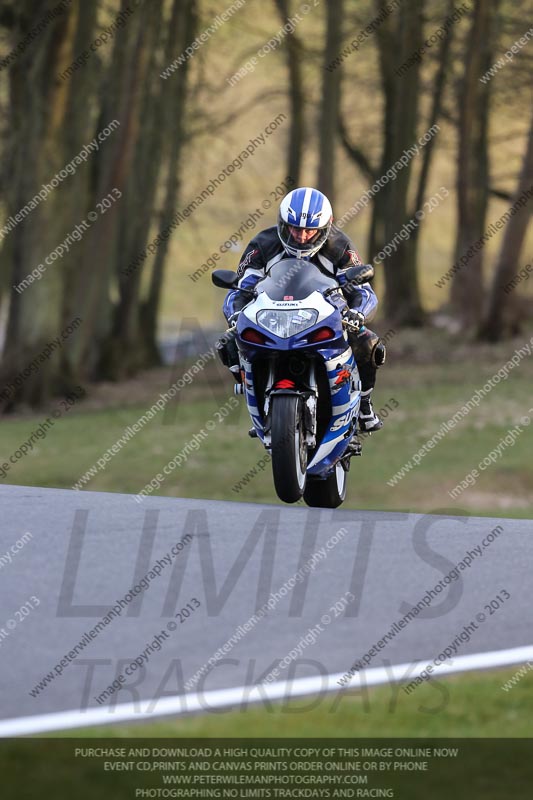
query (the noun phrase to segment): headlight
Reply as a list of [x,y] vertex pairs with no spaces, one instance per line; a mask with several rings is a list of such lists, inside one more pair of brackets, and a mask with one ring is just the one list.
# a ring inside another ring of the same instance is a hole
[[270,310],[265,309],[257,313],[257,324],[281,338],[288,338],[313,326],[318,318],[318,311],[310,309]]

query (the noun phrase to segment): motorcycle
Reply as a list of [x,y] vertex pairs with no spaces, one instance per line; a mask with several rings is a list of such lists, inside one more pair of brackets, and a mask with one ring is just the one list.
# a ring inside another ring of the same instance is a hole
[[[279,500],[293,504],[302,498],[311,507],[336,508],[345,500],[350,459],[362,454],[357,425],[361,389],[358,371],[346,331],[356,329],[345,316],[348,306],[336,278],[323,274],[313,263],[299,259],[285,259],[272,266],[251,290],[243,290],[250,298],[226,334],[235,336],[240,360],[242,383],[234,388],[244,394],[253,426],[250,435],[260,440],[271,455],[274,484]],[[352,287],[366,282],[374,276],[372,264],[349,267],[344,273]],[[216,270],[211,274],[215,287],[237,289],[237,274],[229,270]]]

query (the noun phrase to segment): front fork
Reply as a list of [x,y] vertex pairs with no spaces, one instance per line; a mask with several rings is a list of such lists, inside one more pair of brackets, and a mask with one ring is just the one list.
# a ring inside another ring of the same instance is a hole
[[287,394],[296,395],[302,398],[304,411],[303,416],[303,433],[305,437],[305,443],[308,448],[314,448],[316,444],[317,420],[317,406],[318,392],[315,371],[315,364],[311,361],[309,367],[308,382],[309,390],[300,390],[291,387],[278,385],[286,382],[275,379],[274,361],[270,363],[268,380],[265,390],[264,415],[264,444],[267,449],[271,449],[271,419],[270,414],[271,398],[278,394]]

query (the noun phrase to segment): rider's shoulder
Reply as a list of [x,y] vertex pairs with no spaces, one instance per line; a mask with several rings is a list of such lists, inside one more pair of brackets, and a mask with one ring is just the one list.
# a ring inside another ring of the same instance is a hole
[[272,226],[261,231],[252,240],[254,244],[259,246],[262,252],[269,255],[274,251],[282,249],[282,246],[278,235],[276,226]]
[[261,231],[256,235],[255,239],[262,239],[266,241],[275,241],[280,242],[277,231],[277,226],[271,226]]
[[340,258],[346,251],[346,250],[353,249],[354,246],[350,238],[341,230],[334,225],[332,225],[329,236],[324,246],[324,250],[326,250],[330,256],[336,256]]

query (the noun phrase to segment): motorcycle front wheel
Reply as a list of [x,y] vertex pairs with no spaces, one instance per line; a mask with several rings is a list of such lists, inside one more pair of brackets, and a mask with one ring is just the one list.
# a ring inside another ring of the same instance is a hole
[[277,395],[272,398],[271,413],[271,444],[272,466],[274,483],[277,495],[284,503],[295,503],[302,497],[306,484],[307,450],[303,428],[303,408],[301,399],[295,395]]

